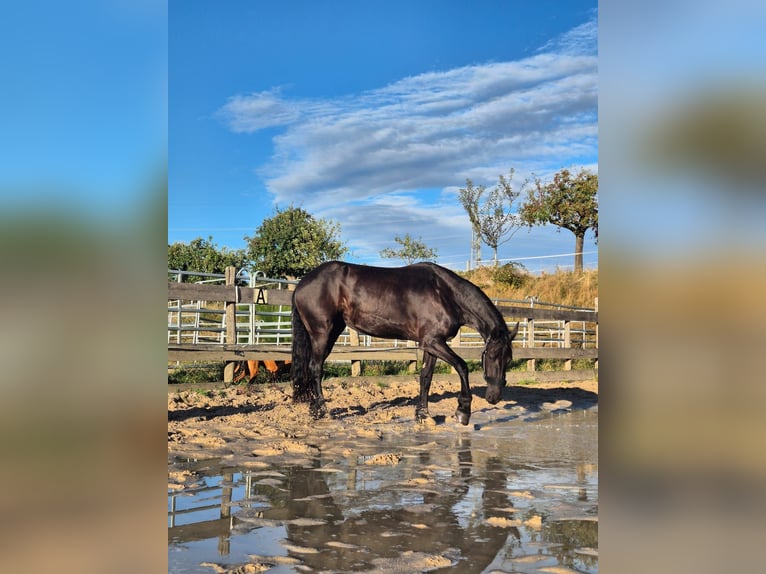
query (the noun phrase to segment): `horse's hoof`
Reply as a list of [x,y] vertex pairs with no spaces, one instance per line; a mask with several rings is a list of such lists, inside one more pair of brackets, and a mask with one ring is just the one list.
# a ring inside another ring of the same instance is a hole
[[466,413],[458,410],[455,413],[455,415],[456,421],[465,426],[469,424],[470,417],[470,413]]
[[319,404],[312,404],[309,410],[311,416],[315,419],[319,419],[324,418],[327,414],[327,410],[323,402]]

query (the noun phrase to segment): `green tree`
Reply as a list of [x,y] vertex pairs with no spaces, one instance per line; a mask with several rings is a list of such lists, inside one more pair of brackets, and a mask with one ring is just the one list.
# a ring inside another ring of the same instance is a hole
[[598,240],[598,176],[583,168],[575,177],[565,168],[554,175],[552,183],[544,184],[536,177],[534,188],[529,190],[526,202],[522,205],[519,214],[526,225],[551,224],[574,233],[576,239],[574,268],[576,273],[581,272],[583,267],[583,256],[584,238],[587,230],[592,229]]
[[395,236],[394,241],[401,246],[399,249],[385,248],[380,252],[380,256],[384,258],[398,258],[404,260],[407,264],[411,264],[416,261],[435,261],[437,258],[437,251],[428,247],[422,242],[422,238],[415,240],[408,233],[403,237]]
[[[470,179],[466,179],[466,188],[459,189],[459,198],[470,219],[475,237],[479,238],[493,250],[495,267],[498,262],[497,254],[498,246],[510,239],[513,235],[523,224],[518,215],[512,212],[513,202],[520,196],[520,191],[514,191],[511,183],[514,173],[512,168],[507,179],[500,174],[498,185],[494,187],[485,195],[486,187],[481,185],[475,187]],[[472,245],[477,253],[477,261],[480,260],[477,245]]]
[[270,277],[301,277],[323,262],[340,258],[348,251],[339,239],[340,225],[329,220],[316,218],[303,209],[291,206],[285,209],[277,208],[274,216],[263,221],[253,237],[244,236],[247,243],[246,253],[255,267]]
[[[197,238],[188,243],[178,242],[168,245],[168,269],[184,271],[198,271],[208,273],[224,273],[226,266],[244,267],[247,262],[244,250],[231,250],[226,247],[218,248],[211,236],[206,240],[202,238]],[[186,275],[183,280],[190,283],[204,278],[200,276]]]

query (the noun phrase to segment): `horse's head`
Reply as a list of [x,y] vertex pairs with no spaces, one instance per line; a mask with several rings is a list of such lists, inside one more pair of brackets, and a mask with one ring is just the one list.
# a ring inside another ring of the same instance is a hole
[[486,400],[491,404],[496,404],[501,399],[502,393],[502,389],[506,384],[506,370],[512,359],[512,341],[518,331],[519,324],[517,323],[514,329],[499,336],[487,339],[485,348],[482,357],[482,365],[484,373],[484,378],[487,383]]

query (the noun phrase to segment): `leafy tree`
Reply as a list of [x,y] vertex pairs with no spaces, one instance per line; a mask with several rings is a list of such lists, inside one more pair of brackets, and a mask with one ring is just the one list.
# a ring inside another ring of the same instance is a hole
[[408,234],[403,237],[395,236],[394,241],[401,246],[397,251],[391,248],[386,248],[380,252],[380,256],[384,258],[399,258],[403,260],[409,265],[416,261],[435,261],[437,257],[437,251],[428,247],[422,242],[422,238],[415,240]]
[[277,209],[274,216],[263,221],[253,237],[245,236],[248,256],[256,268],[270,277],[301,277],[323,262],[341,258],[348,250],[338,238],[340,231],[340,224],[324,219],[317,219],[303,209],[292,206],[283,210]]
[[535,188],[529,190],[527,199],[520,209],[520,215],[525,224],[530,226],[538,224],[552,224],[572,232],[576,239],[574,268],[576,273],[581,272],[583,267],[583,255],[584,237],[588,229],[592,229],[598,240],[598,176],[583,168],[575,177],[565,168],[554,175],[552,183],[543,184],[539,178],[535,178]]
[[[218,248],[210,235],[207,240],[198,237],[189,243],[178,242],[168,245],[168,268],[183,271],[198,271],[208,273],[224,273],[226,266],[234,266],[240,269],[246,265],[246,255],[244,250],[231,250],[226,247]],[[190,283],[204,278],[200,276],[186,275],[183,280]]]
[[487,190],[485,186],[481,185],[475,187],[470,179],[466,179],[466,188],[459,189],[459,198],[470,219],[476,237],[480,238],[486,244],[493,249],[495,266],[497,266],[497,250],[499,245],[509,240],[513,235],[523,224],[521,220],[517,214],[512,213],[513,202],[519,197],[521,191],[514,191],[511,182],[514,172],[512,168],[507,179],[503,175],[499,175],[499,183],[486,194]]

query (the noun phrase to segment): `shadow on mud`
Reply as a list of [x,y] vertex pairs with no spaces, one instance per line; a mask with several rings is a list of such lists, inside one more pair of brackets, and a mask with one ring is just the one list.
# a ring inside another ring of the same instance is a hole
[[[509,386],[504,388],[500,407],[506,409],[521,407],[529,412],[539,412],[543,410],[556,410],[551,408],[545,409],[545,405],[554,405],[562,400],[570,403],[563,407],[569,410],[579,410],[591,408],[598,403],[598,394],[578,388],[527,388],[523,386]],[[274,409],[274,403],[233,406],[211,406],[207,407],[191,406],[187,409],[168,411],[168,421],[181,421],[193,419],[209,420],[217,417],[264,412]],[[337,420],[349,419],[374,410],[392,407],[412,407],[413,413],[418,401],[417,397],[402,396],[391,399],[374,402],[367,408],[360,405],[332,408],[329,412],[330,417]],[[459,392],[442,392],[430,394],[429,403],[435,405],[442,401],[448,400],[457,401]],[[474,386],[472,391],[475,396],[485,398],[486,386]],[[445,417],[437,416],[433,418],[437,424],[445,423]],[[503,420],[509,420],[516,417],[507,417]]]
[[[539,411],[543,409],[545,404],[555,404],[561,401],[571,401],[570,410],[581,410],[590,408],[598,404],[598,394],[579,388],[566,388],[562,387],[545,389],[539,388],[529,388],[522,386],[513,386],[505,388],[503,397],[505,401],[513,402],[530,411]],[[512,405],[504,405],[507,407]]]
[[209,420],[213,418],[230,416],[240,414],[258,413],[273,410],[274,404],[259,404],[257,405],[227,406],[197,407],[198,406],[191,406],[187,409],[168,411],[168,421],[182,421],[196,419]]
[[[539,388],[532,388],[516,385],[504,387],[501,401],[498,406],[505,409],[521,407],[529,412],[553,411],[557,408],[569,410],[581,410],[588,409],[598,404],[598,394],[590,391],[575,387]],[[414,409],[418,401],[418,397],[398,397],[394,399],[375,402],[367,409],[360,407],[352,407],[348,409],[335,409],[340,414],[346,415],[345,410],[361,413],[380,408],[410,406]],[[456,401],[459,396],[458,392],[432,393],[429,397],[429,405],[435,405],[444,400]],[[472,390],[473,396],[485,398],[487,386],[473,386]]]

